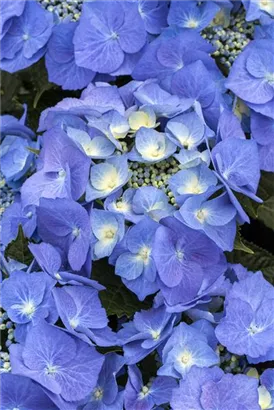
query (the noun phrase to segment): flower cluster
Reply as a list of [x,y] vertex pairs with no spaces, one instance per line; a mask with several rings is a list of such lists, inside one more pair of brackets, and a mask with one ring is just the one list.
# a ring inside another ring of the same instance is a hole
[[[12,73],[30,66],[45,56],[46,66],[50,81],[59,85],[64,89],[81,89],[94,79],[97,73],[111,80],[120,75],[132,75],[136,79],[145,75],[155,78],[155,72],[161,75],[165,72],[174,73],[181,69],[185,64],[199,58],[210,66],[210,59],[200,52],[210,52],[225,66],[230,67],[238,54],[253,36],[254,24],[260,18],[267,18],[274,14],[271,2],[250,0],[243,1],[242,11],[238,12],[239,5],[234,5],[229,0],[204,2],[190,1],[150,1],[146,0],[118,1],[50,0],[16,0],[2,0],[1,5],[2,22],[0,27],[2,43],[0,67]],[[199,42],[200,31],[209,42],[208,47]],[[185,37],[186,32],[199,35],[189,39]],[[181,34],[182,39],[171,40]],[[188,48],[193,56],[189,56]]]
[[[41,113],[37,137],[26,125],[26,110],[21,120],[9,115],[1,117],[1,170],[8,199],[3,201],[1,262],[3,266],[1,327],[8,335],[1,357],[2,401],[4,408],[36,410],[152,410],[168,408],[175,410],[245,409],[254,410],[274,408],[274,369],[257,372],[256,365],[274,360],[273,286],[259,272],[253,273],[239,264],[228,264],[226,252],[232,252],[238,226],[250,221],[242,200],[263,203],[257,192],[262,169],[274,173],[274,126],[273,107],[274,93],[272,8],[261,1],[243,1],[247,21],[262,19],[248,45],[227,56],[232,67],[226,79],[214,59],[214,39],[208,38],[220,22],[230,30],[238,6],[228,1],[197,2],[193,1],[49,1],[4,0],[0,5],[3,10],[1,68],[12,72],[29,66],[45,55],[50,80],[70,89],[82,89],[80,97],[65,98]],[[114,316],[108,312],[111,303],[110,286],[128,293],[137,306],[134,313]],[[106,81],[125,74],[133,75],[121,87]],[[10,257],[10,249],[19,241],[21,258]],[[144,363],[150,360],[153,364],[148,372],[142,372]],[[111,273],[100,267],[106,260]],[[111,275],[109,284],[103,279]]]

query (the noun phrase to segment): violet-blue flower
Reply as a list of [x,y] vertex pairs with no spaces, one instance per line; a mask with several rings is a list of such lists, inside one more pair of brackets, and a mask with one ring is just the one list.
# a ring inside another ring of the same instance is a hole
[[19,16],[13,18],[1,42],[1,58],[0,65],[1,69],[12,73],[30,66],[31,65],[36,62],[45,54],[47,41],[48,41],[52,32],[53,22],[53,18],[52,14],[41,7],[37,2],[26,1],[23,13]]
[[161,345],[170,335],[172,333],[173,327],[178,317],[177,315],[166,312],[165,306],[159,306],[161,307],[135,313],[133,321],[123,325],[123,329],[119,331],[118,336],[123,346],[126,363],[131,365],[137,363],[148,355]]
[[38,171],[26,180],[21,189],[22,201],[23,205],[33,204],[38,205],[40,198],[70,198],[77,200],[84,193],[88,179],[88,175],[90,166],[90,160],[76,145],[66,134],[60,127],[55,127],[43,135],[43,147],[40,154],[41,162]]
[[152,219],[158,222],[160,220],[165,217],[173,215],[174,208],[168,203],[168,199],[165,193],[159,189],[151,186],[144,186],[137,189],[135,194],[132,200],[132,209],[135,214],[142,220],[144,216],[148,216]]
[[105,359],[100,373],[98,379],[96,387],[93,390],[92,394],[89,399],[87,404],[83,408],[83,410],[123,410],[124,392],[123,390],[119,390],[116,379],[117,374],[121,370],[124,365],[125,361],[123,357],[115,353],[109,353],[105,355]]
[[115,333],[113,333],[107,325],[108,323],[105,309],[101,305],[97,290],[88,286],[64,286],[61,288],[56,288],[52,291],[58,312],[63,323],[69,332],[91,345],[90,339],[100,346],[112,346],[117,344],[117,339]]
[[160,278],[159,285],[168,309],[172,311],[181,311],[186,310],[196,304],[199,298],[203,297],[218,278],[222,276],[226,268],[226,263],[223,255],[221,251],[215,243],[202,233],[192,230],[171,216],[161,221],[161,225],[156,232],[152,255],[156,264],[157,271]]
[[112,3],[100,2],[88,2],[84,4],[81,18],[79,26],[76,30],[74,41],[76,62],[79,66],[103,73],[110,73],[118,69],[122,64],[125,58],[126,53],[132,54],[137,52],[145,45],[146,39],[146,33],[143,22],[137,8],[137,4],[128,2],[123,3],[117,2]]
[[84,399],[90,391],[94,388],[104,360],[103,356],[96,352],[95,348],[76,338],[70,335],[61,329],[51,325],[40,323],[29,331],[24,345],[18,344],[11,345],[10,350],[10,357],[13,373],[15,374],[28,376],[49,391],[53,397],[58,396],[62,401],[69,402],[73,402]]
[[83,285],[90,286],[97,290],[101,290],[106,289],[97,282],[83,275],[69,272],[63,265],[61,256],[59,252],[53,246],[48,243],[43,242],[39,244],[29,244],[29,248],[34,257],[41,268],[45,272],[57,281],[62,284]]
[[89,202],[99,198],[104,198],[120,189],[127,182],[131,175],[131,174],[128,168],[127,157],[124,155],[120,155],[112,158],[102,163],[95,165],[91,167],[89,180],[86,190],[86,200]]
[[174,389],[171,401],[171,406],[172,410],[187,410],[191,409],[200,410],[207,410],[217,408],[224,410],[230,410],[238,408],[245,410],[261,410],[258,401],[258,394],[257,390],[258,382],[256,379],[241,374],[237,375],[228,374],[224,374],[220,368],[215,367],[210,369],[206,368],[201,368],[194,366],[190,371],[186,379],[180,381],[180,385],[178,389]]
[[88,213],[81,205],[71,200],[65,199],[41,199],[39,207],[37,207],[37,219],[38,233],[42,240],[60,248],[66,253],[71,267],[75,270],[80,270],[86,260],[90,244],[90,237],[91,233]]
[[160,132],[143,127],[141,127],[137,132],[135,138],[135,146],[129,154],[129,159],[133,161],[146,162],[152,163],[159,162],[173,155],[176,150],[176,145],[167,138],[165,134]]
[[232,251],[236,232],[236,222],[235,218],[236,214],[236,210],[229,200],[228,195],[227,194],[223,194],[213,199],[208,199],[208,195],[199,195],[188,198],[181,207],[179,211],[175,216],[191,228],[195,230],[201,230],[223,250],[227,250]]
[[168,16],[168,21],[169,25],[173,25],[178,26],[183,28],[194,29],[200,31],[210,24],[213,19],[217,13],[220,9],[215,2],[208,2],[200,4],[195,1],[186,1],[180,2],[176,1],[171,1],[171,4]]
[[36,228],[36,210],[35,206],[30,205],[30,206],[23,207],[21,202],[19,198],[16,198],[15,202],[10,205],[5,211],[3,215],[1,220],[1,224],[2,244],[6,245],[16,238],[18,231],[19,225],[21,225],[23,229],[24,234],[27,238],[31,238]]
[[252,276],[234,283],[231,289],[226,296],[225,309],[225,315],[216,328],[216,335],[221,344],[227,347],[230,352],[241,355],[245,354],[255,359],[260,356],[265,355],[272,347],[272,336],[274,331],[273,306],[273,294],[274,296],[273,286],[264,279],[261,272],[257,272]]
[[92,241],[94,245],[93,251],[95,259],[100,259],[105,257],[110,256],[116,244],[121,241],[124,235],[125,227],[124,220],[123,216],[116,213],[111,212],[103,210],[94,209],[91,210],[90,216],[90,220],[91,228],[94,238]]
[[2,284],[2,306],[7,312],[12,321],[19,324],[24,324],[31,323],[34,325],[41,320],[45,319],[52,323],[56,321],[58,317],[52,296],[51,291],[55,284],[55,281],[46,274],[42,272],[26,273],[22,271],[16,271],[11,274],[9,278],[5,279]]
[[212,188],[214,189],[218,181],[216,177],[212,171],[203,163],[195,168],[181,170],[169,178],[169,186],[172,192],[174,193],[176,201],[178,204],[182,205],[185,200],[190,197],[195,195],[195,196],[209,192],[211,192]]
[[158,227],[157,223],[146,216],[145,218],[127,231],[123,241],[114,251],[110,259],[110,263],[115,263],[115,273],[122,278],[123,283],[142,300],[148,295],[156,292],[159,288],[156,282],[156,272],[157,274],[155,263],[152,257],[152,250],[155,233]]
[[75,61],[73,39],[75,31],[78,25],[76,22],[67,22],[59,24],[54,27],[52,35],[48,43],[46,56],[45,58],[48,75],[50,81],[62,86],[63,89],[71,89],[75,90],[84,88],[86,86],[93,80],[95,73],[89,69],[77,66]]
[[139,369],[136,365],[128,366],[128,372],[129,378],[125,390],[125,409],[128,410],[136,409],[141,410],[151,410],[156,405],[168,403],[171,397],[172,391],[177,385],[176,381],[170,377],[160,376],[154,378],[146,385],[143,383],[141,371]]
[[207,338],[204,333],[197,329],[184,323],[180,323],[174,330],[172,334],[167,341],[162,352],[162,362],[163,364],[156,374],[186,379],[188,373],[193,366],[204,367],[210,367],[219,363],[219,359],[218,356],[213,349],[209,346]]
[[9,373],[5,373],[0,375],[1,381],[1,406],[3,406],[3,409],[20,409],[37,410],[39,407],[39,410],[56,410],[58,409],[55,405],[44,392],[42,388],[36,383],[31,380],[30,378]]

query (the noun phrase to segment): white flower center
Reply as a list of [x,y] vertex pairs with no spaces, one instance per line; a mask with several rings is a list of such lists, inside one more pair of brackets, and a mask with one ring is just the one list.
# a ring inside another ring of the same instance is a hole
[[65,178],[66,176],[66,171],[63,169],[62,169],[58,172],[58,176],[61,178]]
[[54,376],[57,373],[58,369],[59,366],[55,366],[51,364],[48,364],[46,368],[45,367],[45,371],[46,375]]
[[199,24],[196,20],[192,19],[191,19],[188,21],[186,26],[189,28],[197,28]]
[[73,236],[78,237],[80,233],[81,230],[77,227],[75,227],[74,229],[73,227],[72,234]]
[[208,214],[207,210],[203,209],[199,209],[201,210],[197,211],[195,215],[196,217],[199,221],[199,222],[204,223],[208,215]]
[[153,339],[154,340],[156,341],[160,338],[161,332],[160,330],[151,330],[151,332],[150,332]]
[[36,310],[36,307],[32,300],[28,300],[23,304],[21,305],[20,309],[22,313],[30,318],[31,318]]
[[26,41],[31,37],[27,34],[23,34],[22,38],[25,42]]
[[93,397],[96,399],[94,400],[101,400],[103,396],[103,389],[99,387],[95,388],[95,389],[93,393]]
[[186,351],[184,351],[180,357],[180,361],[185,365],[190,364],[192,360],[192,356],[190,352]]
[[272,85],[274,85],[274,72],[271,73],[271,72],[267,73],[266,72],[265,78],[268,83]]
[[146,264],[148,263],[150,254],[151,253],[151,249],[145,246],[141,248],[138,254],[139,256],[144,262]]

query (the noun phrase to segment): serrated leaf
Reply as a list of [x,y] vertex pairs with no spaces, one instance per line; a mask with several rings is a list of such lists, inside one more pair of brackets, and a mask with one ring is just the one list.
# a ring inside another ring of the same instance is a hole
[[261,177],[258,189],[258,196],[259,196],[264,200],[266,200],[270,197],[274,195],[274,173],[273,173],[262,171],[261,173]]
[[260,206],[258,209],[258,219],[264,223],[265,225],[273,230],[274,230],[274,196],[272,196],[261,205]]
[[8,245],[5,251],[5,257],[13,259],[24,264],[28,265],[32,262],[33,257],[28,247],[29,242],[28,240],[24,235],[22,225],[19,225],[17,237]]
[[102,259],[93,263],[92,275],[92,279],[96,280],[107,288],[105,291],[100,292],[100,297],[103,307],[106,309],[108,316],[115,315],[119,318],[123,316],[131,317],[137,311],[150,308],[152,304],[151,298],[147,298],[144,302],[140,302],[135,294],[126,288],[119,277],[115,274],[113,266],[109,265],[106,259]]
[[240,227],[238,227],[237,232],[237,234],[234,243],[234,249],[240,251],[251,254],[254,254],[254,251],[245,244],[240,232]]
[[266,250],[250,242],[244,241],[246,245],[252,249],[254,253],[250,254],[242,251],[235,250],[227,255],[228,261],[232,263],[240,263],[248,269],[255,272],[260,270],[268,281],[274,284],[274,255]]

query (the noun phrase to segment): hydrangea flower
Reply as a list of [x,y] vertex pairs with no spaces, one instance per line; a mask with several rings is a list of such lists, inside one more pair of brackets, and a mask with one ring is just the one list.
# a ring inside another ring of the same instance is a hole
[[208,195],[205,194],[191,197],[187,199],[175,215],[180,220],[186,224],[186,225],[195,230],[201,230],[223,250],[227,250],[232,251],[233,249],[236,232],[236,222],[235,218],[236,214],[236,210],[229,200],[228,195],[224,194],[212,199],[208,199]]
[[128,121],[131,131],[134,132],[138,131],[141,127],[150,128],[155,128],[156,126],[156,116],[154,111],[150,105],[146,105],[142,107],[137,111],[135,110],[128,114]]
[[215,2],[209,2],[203,3],[198,5],[198,2],[194,1],[187,1],[181,2],[175,1],[171,1],[171,4],[168,16],[168,21],[169,25],[173,25],[178,26],[183,28],[194,29],[200,31],[210,24],[213,19],[217,13],[220,9]]
[[128,372],[129,378],[125,390],[125,409],[129,410],[133,409],[150,410],[156,405],[160,405],[166,403],[168,403],[171,397],[172,391],[177,385],[176,381],[170,377],[160,376],[153,379],[146,385],[144,385],[142,378],[141,372],[136,365],[128,366]]
[[136,190],[135,194],[132,200],[132,209],[135,214],[140,218],[138,219],[143,219],[146,215],[157,222],[163,218],[169,216],[173,214],[173,208],[168,202],[167,197],[163,191],[154,187],[150,186],[144,186]]
[[[76,62],[79,66],[103,73],[110,73],[115,71],[123,64],[126,54],[132,54],[138,52],[145,45],[146,39],[146,33],[142,19],[138,11],[137,4],[128,2],[122,3],[117,2],[113,3],[99,2],[88,2],[84,4],[80,23],[76,31],[74,39],[75,53]],[[131,22],[134,21],[134,26]]]
[[260,40],[259,44],[257,41],[252,42],[248,45],[237,59],[233,65],[226,83],[227,88],[233,91],[236,95],[249,103],[253,103],[256,105],[268,103],[273,100],[274,96],[273,79],[273,53],[270,40]]
[[184,323],[180,323],[174,330],[172,334],[167,341],[162,352],[162,361],[163,365],[159,368],[157,374],[165,376],[173,376],[171,377],[186,379],[188,373],[193,366],[204,367],[210,367],[219,363],[219,357],[209,345],[206,335],[204,333],[197,329]]
[[66,23],[59,24],[54,27],[52,35],[48,43],[46,57],[46,64],[49,80],[50,81],[62,86],[63,89],[81,89],[88,85],[93,80],[95,73],[89,69],[77,66],[75,61],[73,39],[78,24],[75,22],[68,22]]
[[31,206],[22,207],[22,204],[18,197],[16,198],[14,203],[11,204],[5,211],[2,217],[1,222],[2,244],[7,245],[11,240],[15,239],[18,233],[18,228],[20,224],[23,229],[24,234],[27,238],[31,238],[36,228],[36,211],[35,206],[29,205]]
[[262,200],[256,196],[256,193],[260,177],[260,169],[257,145],[253,140],[244,140],[237,138],[229,138],[218,143],[212,150],[212,159],[218,176],[226,188],[231,201],[237,210],[240,216],[243,220],[248,222],[249,220],[237,199],[231,190],[241,193],[249,197],[258,202],[262,202]]
[[131,222],[136,223],[140,220],[140,216],[135,214],[132,208],[132,202],[133,198],[137,190],[129,188],[122,193],[122,190],[117,191],[106,198],[104,202],[104,207],[109,211],[118,213],[123,215],[125,219]]
[[267,353],[272,347],[272,336],[274,329],[274,322],[272,313],[273,309],[273,286],[266,281],[259,271],[256,274],[234,283],[226,297],[225,306],[225,315],[216,328],[216,335],[221,344],[227,347],[230,352],[241,355],[245,354],[255,359]]
[[176,202],[181,205],[186,199],[194,195],[198,195],[206,193],[211,191],[216,186],[218,181],[216,177],[212,171],[203,163],[195,168],[185,169],[178,172],[169,179],[169,186],[175,196]]
[[124,358],[116,353],[109,353],[105,355],[105,359],[100,373],[98,379],[96,387],[93,390],[92,394],[87,403],[83,408],[83,410],[123,410],[124,392],[120,390],[117,384],[116,377],[124,365]]
[[64,286],[61,288],[56,288],[53,290],[53,294],[57,309],[61,319],[66,328],[69,332],[90,344],[90,339],[96,342],[97,345],[104,346],[112,346],[117,344],[116,336],[107,326],[108,322],[105,309],[102,308],[97,290],[87,286]]
[[12,0],[5,0],[0,3],[1,22],[0,23],[0,33],[1,39],[7,31],[12,20],[11,19],[16,16],[18,17],[23,13],[25,5],[25,0],[18,0],[16,3]]
[[123,346],[124,354],[127,364],[131,365],[140,361],[161,345],[171,334],[175,323],[177,319],[176,315],[166,312],[165,306],[159,306],[161,307],[135,313],[133,321],[124,324],[122,329],[119,331],[118,336]]
[[103,163],[97,164],[91,167],[89,181],[86,190],[86,201],[89,202],[99,198],[104,198],[120,189],[127,182],[131,175],[130,171],[128,170],[127,157],[122,155],[109,159]]
[[148,295],[156,292],[159,288],[156,282],[156,272],[157,274],[155,263],[152,257],[152,250],[155,233],[158,227],[157,223],[146,217],[144,219],[128,230],[121,244],[116,247],[110,259],[110,263],[115,264],[115,273],[122,278],[123,283],[142,300]]
[[268,1],[268,0],[264,1],[260,0],[243,0],[243,4],[247,12],[246,15],[246,20],[248,21],[252,21],[258,19],[263,16],[268,15],[274,17],[274,7],[272,1]]
[[38,144],[30,140],[20,137],[16,135],[6,135],[6,136],[0,146],[1,170],[8,184],[13,185],[21,185],[21,182],[26,173],[32,168],[34,160],[34,155],[31,149],[36,149]]
[[73,270],[80,270],[86,260],[90,244],[90,239],[91,233],[88,213],[81,205],[71,200],[65,199],[41,199],[39,207],[37,207],[37,217],[38,233],[42,240],[60,248],[67,254],[68,260]]
[[243,375],[224,374],[220,368],[215,367],[211,369],[193,366],[185,380],[181,380],[179,388],[174,390],[171,401],[171,406],[172,410],[188,410],[191,408],[199,410],[207,410],[215,407],[224,410],[230,410],[238,407],[239,408],[251,410],[261,410],[258,401],[258,394],[257,390],[258,382],[256,379]]
[[79,274],[69,272],[62,264],[62,259],[60,254],[52,245],[43,242],[39,244],[29,244],[29,248],[35,259],[43,271],[45,272],[57,281],[62,284],[70,284],[91,286],[93,288],[99,291],[105,289],[104,287],[97,282]]
[[121,241],[124,235],[125,228],[123,216],[104,210],[92,209],[90,216],[91,229],[94,237],[93,241],[94,245],[93,251],[95,259],[100,259],[107,256],[110,256],[116,244]]
[[53,398],[57,396],[63,403],[63,409],[66,402],[75,402],[84,399],[96,385],[97,379],[104,360],[103,356],[96,352],[95,348],[76,338],[56,327],[46,324],[40,323],[29,331],[24,345],[18,344],[11,345],[10,350],[10,357],[13,373],[15,374],[27,376],[38,383],[45,388],[46,394],[49,390],[49,396]]
[[258,146],[258,150],[260,165],[260,169],[266,171],[270,172],[274,172],[274,119],[267,117],[255,112],[251,112],[251,123],[250,125],[252,138],[257,142]]
[[14,271],[8,278],[4,280],[1,287],[2,293],[2,306],[7,312],[10,319],[14,322],[21,325],[27,324],[29,323],[33,325],[37,324],[41,320],[45,319],[50,323],[55,323],[58,317],[51,292],[56,282],[46,274],[42,272],[37,272],[29,274],[22,271]]
[[191,107],[193,100],[191,99],[181,99],[177,96],[170,93],[166,91],[155,81],[150,81],[148,80],[139,86],[137,90],[133,93],[138,105],[150,105],[157,117],[165,117],[170,118],[185,111]]
[[43,9],[37,2],[26,1],[23,13],[17,17],[13,17],[5,34],[1,41],[1,58],[0,65],[1,69],[13,73],[24,68],[28,67],[39,60],[45,53],[46,49],[46,45],[51,35],[53,26],[53,18],[52,14]]
[[167,23],[168,4],[167,1],[161,1],[155,0],[157,1],[143,0],[137,0],[138,6],[138,10],[143,21],[146,31],[151,34],[160,34],[163,28],[166,27]]
[[109,157],[114,153],[115,149],[115,145],[108,139],[103,135],[97,135],[101,133],[96,130],[93,133],[93,129],[89,129],[89,133],[83,130],[79,130],[68,126],[66,131],[68,135],[86,155],[93,159],[105,159]]
[[158,38],[147,47],[143,55],[137,64],[132,75],[134,79],[141,80],[146,80],[152,78],[158,78],[161,86],[168,92],[172,91],[172,82],[175,81],[178,75],[185,70],[188,65],[198,60],[201,60],[209,70],[214,72],[214,75],[220,76],[213,60],[207,53],[210,47],[205,42],[197,33],[177,33],[173,36],[169,36],[167,31],[164,31]]
[[222,253],[215,243],[202,233],[192,230],[174,218],[169,217],[161,221],[161,225],[156,232],[152,255],[160,278],[159,284],[168,310],[175,311],[184,311],[196,304],[200,298],[206,295],[210,288],[218,278],[220,278],[226,269],[226,263]]
[[85,190],[88,179],[90,164],[90,160],[59,127],[54,127],[43,135],[43,147],[40,154],[41,161],[37,172],[27,179],[23,185],[21,191],[22,202],[24,206],[31,204],[38,205],[40,198],[71,198],[77,201]]
[[171,156],[176,150],[176,145],[167,138],[165,134],[160,132],[143,127],[141,127],[137,132],[135,138],[135,146],[129,154],[129,159],[133,161],[146,162],[159,162]]
[[192,149],[198,146],[203,140],[205,132],[205,126],[199,116],[194,112],[182,114],[168,121],[165,131],[168,138],[178,146],[181,148]]
[[29,378],[24,376],[20,376],[9,373],[5,373],[0,375],[1,381],[1,405],[6,409],[16,409],[24,408],[30,410],[37,410],[38,407],[41,410],[57,410],[57,407],[55,405],[44,392],[42,388],[38,384],[34,382]]

